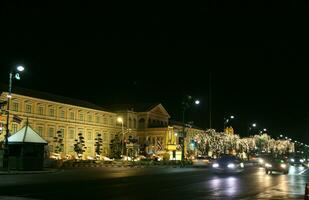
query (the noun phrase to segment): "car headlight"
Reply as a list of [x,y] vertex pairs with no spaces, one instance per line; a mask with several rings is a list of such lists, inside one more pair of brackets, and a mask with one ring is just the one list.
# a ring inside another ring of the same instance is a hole
[[243,168],[244,168],[244,164],[242,163],[240,163],[240,167]]
[[286,168],[287,167],[286,164],[282,164],[280,165],[282,168]]
[[296,161],[294,159],[290,159],[291,163],[292,162]]
[[218,163],[215,163],[212,165],[214,168],[218,168],[219,166],[219,164]]
[[235,168],[235,164],[231,163],[226,166],[229,168]]
[[259,159],[259,163],[262,164],[264,163],[264,160],[263,159]]
[[303,163],[305,161],[302,159],[300,159],[300,162]]
[[265,167],[270,168],[272,167],[272,165],[267,163],[266,162]]

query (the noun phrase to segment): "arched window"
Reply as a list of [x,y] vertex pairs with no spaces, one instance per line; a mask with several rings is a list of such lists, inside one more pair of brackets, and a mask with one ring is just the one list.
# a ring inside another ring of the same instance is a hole
[[137,124],[136,119],[133,120],[133,126],[135,130],[137,126],[136,122]]
[[138,124],[139,129],[144,129],[145,127],[145,119],[143,118],[142,117],[139,121],[139,126]]
[[129,128],[130,128],[134,127],[132,125],[132,120],[133,119],[129,118]]

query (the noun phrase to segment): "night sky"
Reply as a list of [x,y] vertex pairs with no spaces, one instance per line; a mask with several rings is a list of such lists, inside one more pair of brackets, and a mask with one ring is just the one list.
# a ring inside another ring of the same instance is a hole
[[186,118],[201,127],[209,127],[209,73],[212,73],[212,95],[213,127],[218,130],[222,130],[224,116],[236,115],[233,124],[238,134],[245,135],[249,123],[256,122],[260,128],[268,128],[270,134],[275,137],[281,134],[309,143],[309,135],[308,74],[305,70],[305,47],[307,43],[304,2],[282,2],[281,6],[267,1],[258,3],[239,1],[235,3],[210,1],[202,5],[132,5],[119,5],[83,4],[76,1],[71,4],[59,4],[55,3],[44,5],[2,0],[0,7],[0,83],[8,83],[8,69],[22,63],[27,69],[22,75],[22,80],[13,84],[23,87],[89,101],[107,107],[112,104],[127,103],[161,102],[174,120],[181,120],[181,102],[185,95],[191,95],[201,100],[201,106],[189,108]]

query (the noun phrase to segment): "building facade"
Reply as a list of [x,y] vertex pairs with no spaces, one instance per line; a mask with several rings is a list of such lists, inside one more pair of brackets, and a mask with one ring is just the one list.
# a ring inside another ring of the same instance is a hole
[[[43,138],[48,142],[48,146],[47,150],[49,155],[54,151],[55,146],[54,137],[59,134],[63,135],[64,150],[61,156],[75,156],[74,147],[75,141],[78,137],[78,134],[82,134],[87,148],[84,154],[84,160],[90,157],[95,158],[95,139],[99,133],[102,135],[103,147],[102,155],[109,156],[111,140],[117,135],[126,140],[131,136],[137,138],[141,150],[146,154],[158,154],[169,151],[171,156],[174,151],[180,152],[177,131],[180,131],[180,126],[170,124],[169,120],[170,116],[163,106],[159,103],[152,104],[123,106],[116,106],[113,108],[105,109],[96,105],[86,102],[34,91],[17,90],[12,96],[10,100],[10,117],[9,130],[12,135],[24,126],[27,118],[30,126]],[[0,136],[0,141],[4,141],[6,132],[5,126],[6,122],[6,117],[5,112],[2,112],[0,122],[2,129]],[[0,96],[0,101],[4,102],[7,101],[7,92],[2,92]],[[19,124],[13,121],[13,115],[19,116],[24,121]],[[123,119],[123,125],[116,121],[119,116]],[[6,106],[2,106],[2,110],[6,110]]]

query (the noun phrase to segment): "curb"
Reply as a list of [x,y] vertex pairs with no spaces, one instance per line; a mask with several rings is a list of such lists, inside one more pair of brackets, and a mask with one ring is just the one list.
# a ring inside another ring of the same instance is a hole
[[59,172],[64,170],[61,169],[54,169],[56,170],[52,170],[44,171],[45,170],[39,171],[0,171],[0,176],[3,175],[19,175],[34,174],[45,174]]

